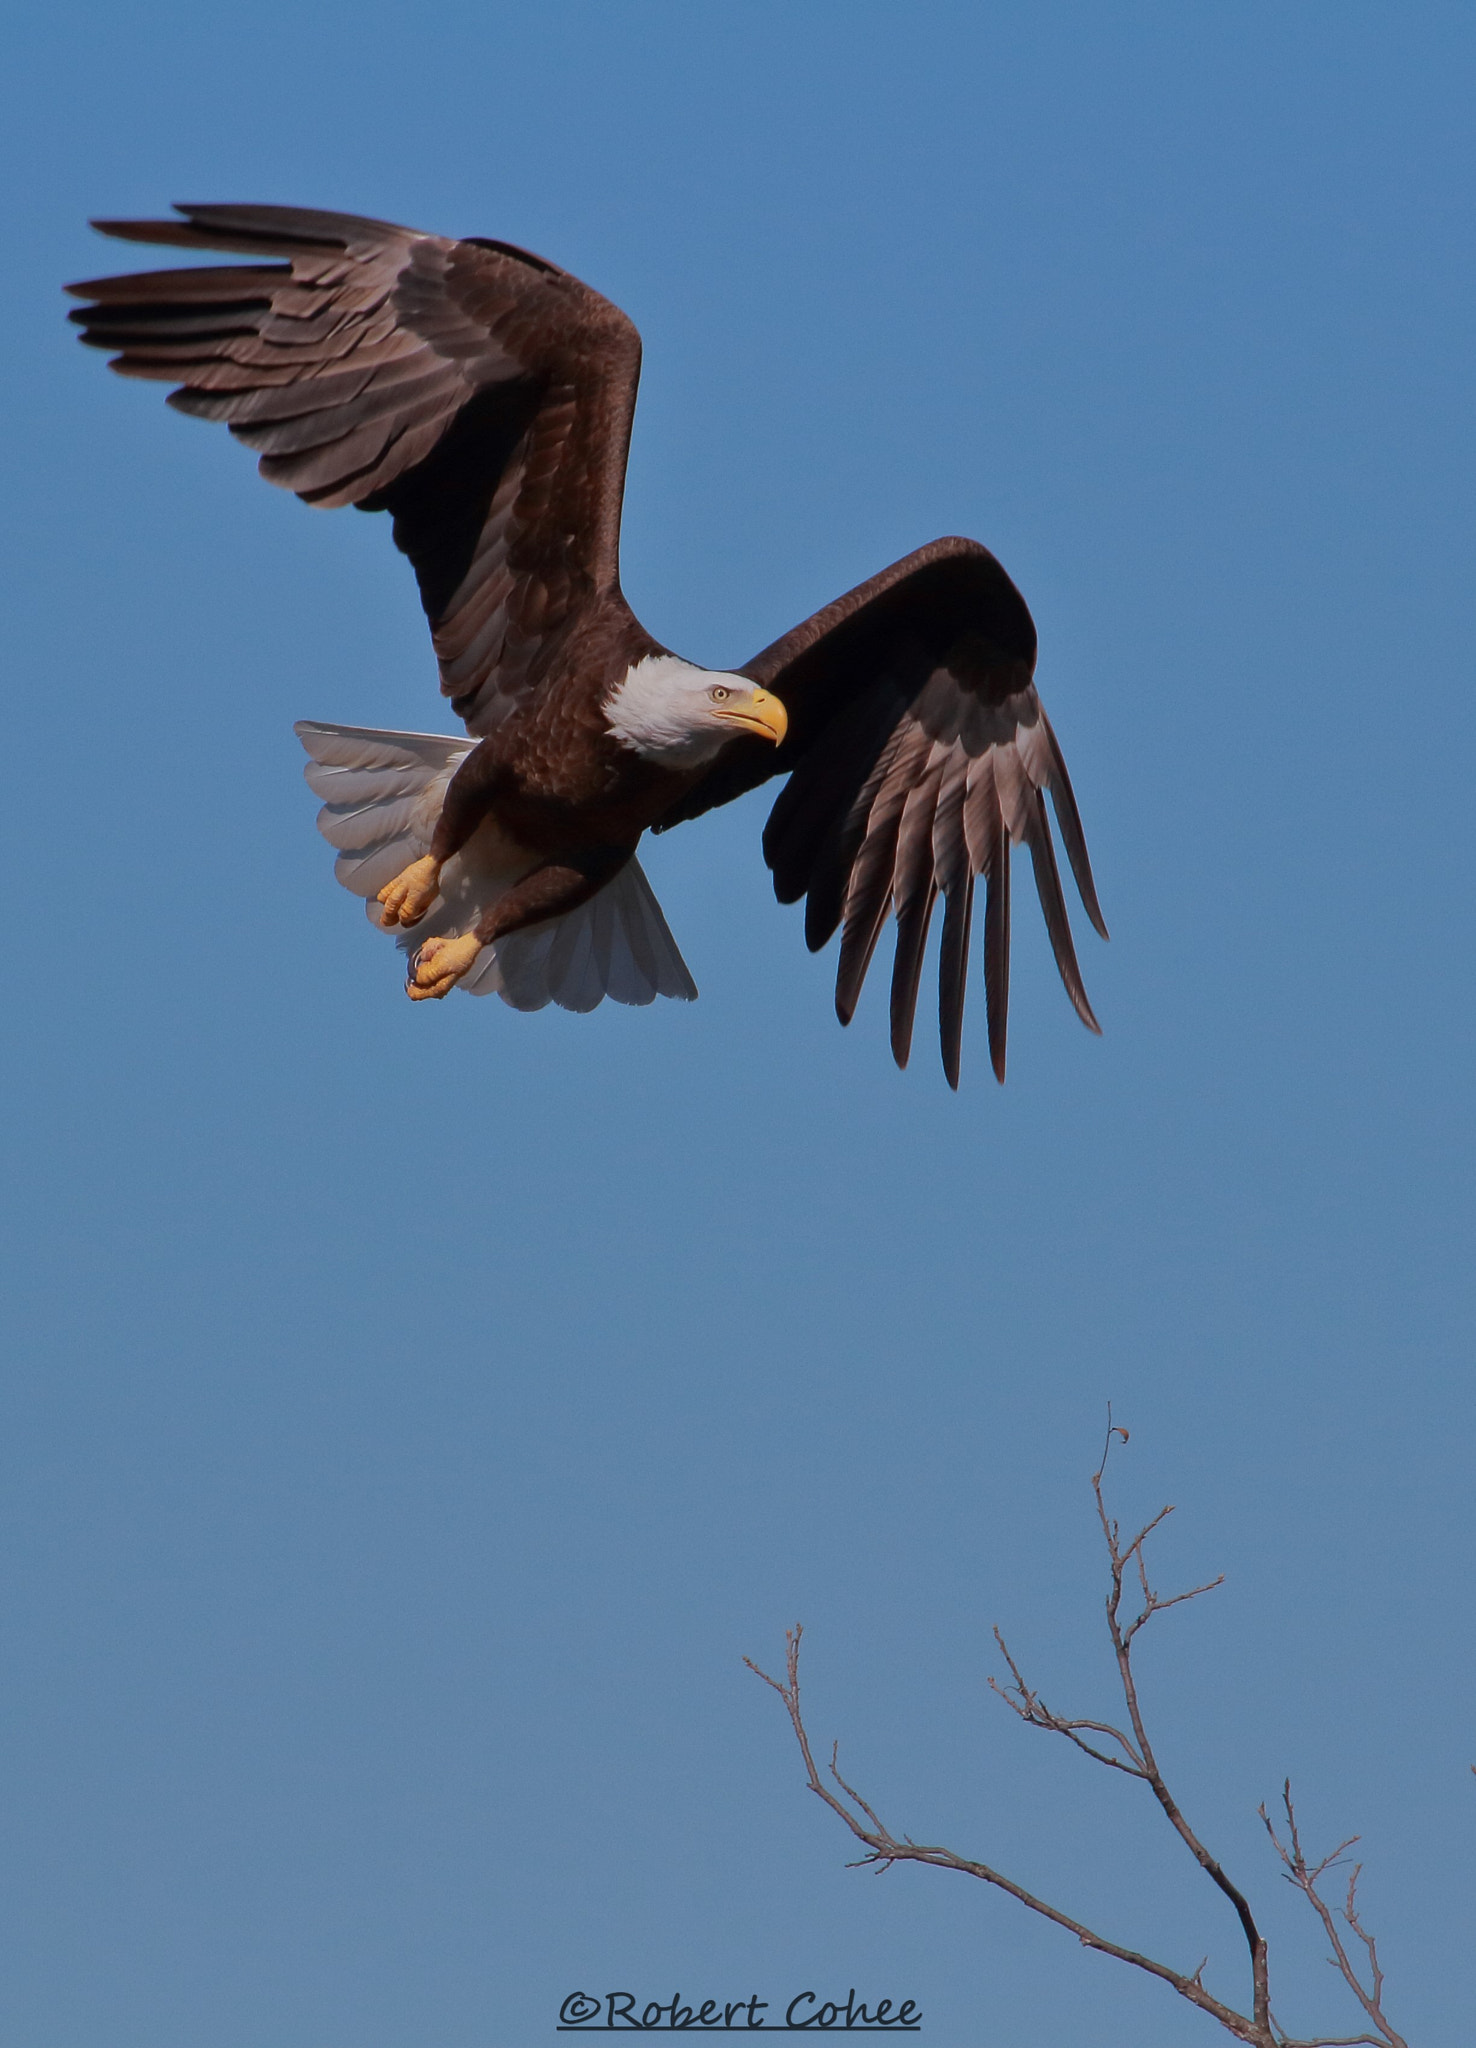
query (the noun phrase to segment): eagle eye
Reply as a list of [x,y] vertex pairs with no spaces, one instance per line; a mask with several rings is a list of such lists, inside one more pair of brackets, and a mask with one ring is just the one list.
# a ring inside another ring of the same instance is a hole
[[730,689],[724,686],[713,686],[709,692],[710,700],[715,703],[719,703],[727,701],[731,694]]

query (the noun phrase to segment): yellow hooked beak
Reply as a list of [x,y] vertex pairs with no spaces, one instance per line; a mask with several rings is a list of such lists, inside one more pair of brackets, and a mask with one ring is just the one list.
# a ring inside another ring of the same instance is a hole
[[724,722],[731,723],[758,736],[767,738],[777,745],[783,741],[788,731],[788,717],[785,707],[779,699],[761,688],[755,688],[745,697],[738,697],[718,709],[714,714]]

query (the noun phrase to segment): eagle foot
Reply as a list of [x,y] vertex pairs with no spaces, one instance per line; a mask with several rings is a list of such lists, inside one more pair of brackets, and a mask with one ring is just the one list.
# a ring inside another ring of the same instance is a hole
[[382,907],[381,927],[392,930],[398,924],[408,928],[421,920],[434,902],[439,890],[441,864],[428,855],[415,860],[378,892],[377,901]]
[[431,938],[424,942],[413,958],[406,984],[406,993],[412,1001],[443,998],[470,969],[482,950],[482,944],[473,933],[453,938]]

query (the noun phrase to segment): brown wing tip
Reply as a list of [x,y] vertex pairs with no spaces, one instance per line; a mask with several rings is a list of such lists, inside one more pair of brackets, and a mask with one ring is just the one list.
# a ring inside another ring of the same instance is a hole
[[180,219],[131,220],[112,218],[89,218],[88,225],[93,230],[111,238],[147,243],[158,241],[162,236],[177,236],[185,223]]
[[1102,1036],[1102,1028],[1094,1013],[1079,975],[1066,982],[1067,993],[1074,1009],[1083,1025],[1095,1035]]
[[1067,838],[1067,852],[1079,896],[1089,921],[1102,941],[1109,941],[1110,935],[1099,902],[1084,843],[1077,849]]

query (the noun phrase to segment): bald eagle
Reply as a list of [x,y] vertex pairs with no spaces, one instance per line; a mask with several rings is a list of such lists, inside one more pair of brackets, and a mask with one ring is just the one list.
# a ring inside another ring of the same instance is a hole
[[618,528],[641,354],[636,328],[617,308],[558,266],[501,240],[443,238],[373,219],[283,206],[185,206],[177,219],[93,223],[121,240],[238,255],[237,262],[103,278],[68,288],[88,303],[70,316],[122,375],[173,382],[172,406],[217,421],[261,454],[260,474],[316,506],[386,511],[418,582],[446,695],[469,739],[307,723],[297,726],[339,877],[407,954],[411,1000],[496,991],[517,1008],[695,997],[696,989],[634,854],[645,830],[666,830],[784,775],[762,841],[780,902],[806,901],[805,936],[813,951],[841,930],[835,1009],[848,1024],[888,911],[896,916],[890,1039],[898,1066],[907,1064],[928,926],[941,891],[940,1038],[947,1080],[957,1083],[975,877],[985,877],[984,974],[992,1067],[1005,1076],[1011,844],[1027,845],[1057,967],[1079,1017],[1097,1030],[1077,964],[1044,800],[1047,791],[1088,918],[1106,936],[1066,766],[1032,680],[1038,641],[1027,605],[993,554],[971,539],[937,539],[839,598],[732,672],[706,670],[674,655],[639,625],[619,588]]

